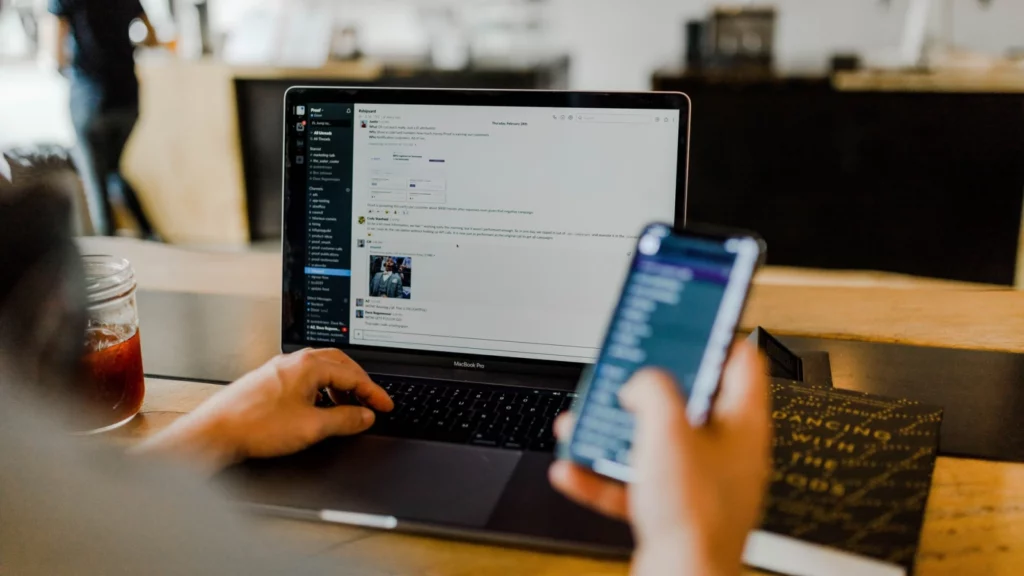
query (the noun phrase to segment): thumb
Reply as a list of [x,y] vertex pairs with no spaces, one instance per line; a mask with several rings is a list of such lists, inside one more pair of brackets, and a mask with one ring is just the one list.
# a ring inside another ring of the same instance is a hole
[[731,429],[745,436],[770,428],[769,422],[770,406],[767,371],[764,361],[755,347],[747,343],[741,343],[735,347],[725,367],[720,391],[710,418],[712,425],[725,429]]
[[320,408],[316,409],[321,421],[321,429],[324,437],[335,436],[353,435],[364,431],[371,427],[375,420],[375,414],[367,408],[356,406],[340,406],[326,409]]
[[634,413],[636,422],[631,458],[634,476],[630,494],[634,531],[638,542],[650,541],[655,535],[669,533],[679,522],[676,512],[684,507],[682,500],[688,485],[687,462],[697,439],[697,433],[687,419],[685,401],[674,378],[665,372],[657,370],[645,370],[636,374],[620,393],[622,404]]
[[685,401],[674,378],[663,370],[645,369],[635,374],[620,393],[620,400],[623,406],[633,414],[636,422],[632,452],[632,464],[639,476],[646,473],[659,474],[664,473],[653,469],[669,464],[673,452],[686,449],[691,444],[694,431],[687,418]]
[[644,369],[635,374],[620,392],[619,397],[623,406],[635,415],[637,422],[637,434],[641,434],[641,429],[661,431],[668,428],[681,428],[680,432],[688,434],[692,431],[686,416],[686,403],[673,376],[665,371],[657,369]]

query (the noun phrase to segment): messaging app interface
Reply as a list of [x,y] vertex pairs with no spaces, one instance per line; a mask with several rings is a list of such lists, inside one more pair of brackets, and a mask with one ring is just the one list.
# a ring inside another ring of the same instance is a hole
[[574,455],[586,461],[602,462],[606,471],[622,470],[619,466],[628,465],[634,423],[633,416],[622,409],[617,396],[622,387],[643,365],[657,367],[673,374],[681,386],[684,395],[688,400],[699,377],[717,379],[717,370],[706,369],[721,365],[732,334],[731,329],[715,333],[715,327],[737,257],[720,242],[687,237],[668,236],[661,239],[659,247],[645,251],[645,237],[612,321],[603,352],[594,369],[586,402],[582,408],[573,444]]
[[680,130],[685,128],[677,110],[456,106],[337,103],[306,106],[304,163],[307,177],[307,229],[305,327],[307,341],[591,363],[598,354],[603,333],[641,230],[652,221],[672,222],[675,211]]

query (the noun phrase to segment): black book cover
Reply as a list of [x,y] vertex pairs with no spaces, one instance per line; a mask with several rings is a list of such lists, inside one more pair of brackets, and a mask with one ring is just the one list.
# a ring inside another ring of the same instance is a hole
[[919,540],[937,452],[942,409],[912,401],[894,399],[782,380],[771,380],[774,464],[763,530],[897,564],[911,571]]

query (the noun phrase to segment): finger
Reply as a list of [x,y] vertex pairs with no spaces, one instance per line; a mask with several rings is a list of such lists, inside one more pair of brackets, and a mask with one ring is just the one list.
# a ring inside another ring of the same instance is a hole
[[763,360],[754,346],[744,342],[735,346],[726,365],[719,394],[710,417],[711,426],[717,429],[728,429],[747,430],[767,427],[769,409],[768,380]]
[[[636,374],[620,393],[623,405],[635,414],[634,438],[629,459],[633,470],[633,486],[639,493],[656,494],[667,504],[671,503],[685,487],[688,474],[694,473],[687,464],[697,440],[697,433],[691,426],[687,418],[685,402],[674,379],[664,371],[646,370]],[[671,524],[672,518],[661,518],[656,515],[645,517],[637,528],[650,533]],[[670,505],[666,509],[676,509]]]
[[347,366],[359,372],[369,378],[364,369],[350,357],[339,349],[333,348],[322,348],[320,349],[309,349],[306,353],[314,356],[319,359],[339,363]]
[[315,410],[316,417],[320,423],[322,438],[357,434],[366,430],[373,424],[375,417],[374,413],[367,408],[355,406],[341,406],[337,407]]
[[336,348],[323,348],[313,349],[311,348],[303,350],[303,352],[322,358],[337,362],[351,364],[358,367],[358,364],[342,351]]
[[368,387],[362,386],[350,389],[361,402],[377,410],[388,412],[394,408],[394,402],[384,389],[374,382],[360,365],[339,349],[322,349],[326,358],[344,365],[359,374],[372,385]]
[[638,439],[641,428],[658,433],[679,427],[679,433],[690,434],[692,430],[686,417],[686,408],[685,401],[674,378],[665,371],[654,369],[646,369],[636,373],[618,394],[622,405],[636,416]]
[[566,412],[561,414],[556,420],[554,424],[554,433],[556,437],[564,439],[569,437],[571,435],[575,420],[574,416],[570,413]]
[[607,516],[618,519],[625,519],[628,512],[628,504],[626,486],[620,483],[603,479],[567,461],[558,460],[549,468],[549,480],[556,489],[571,500],[595,510]]
[[394,402],[387,392],[376,383],[360,368],[358,369],[359,377],[353,378],[354,369],[348,365],[334,364],[329,382],[332,389],[340,391],[353,393],[361,403],[375,410],[389,412],[394,409]]
[[334,355],[327,349],[301,353],[298,359],[302,368],[302,377],[304,385],[315,390],[327,385],[340,392],[352,392],[365,404],[374,409],[387,412],[394,408],[394,403],[386,391],[370,379],[367,373],[353,361],[338,350]]

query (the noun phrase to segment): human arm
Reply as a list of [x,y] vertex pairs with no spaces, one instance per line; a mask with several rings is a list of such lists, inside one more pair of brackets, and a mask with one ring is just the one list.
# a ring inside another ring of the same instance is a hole
[[70,64],[67,48],[71,31],[70,23],[66,17],[60,16],[53,16],[54,24],[53,22],[54,31],[52,48],[57,70],[62,72],[68,68]]
[[341,351],[333,349],[309,349],[289,355],[276,357],[224,389],[194,411],[135,448],[134,453],[168,456],[182,460],[205,472],[212,473],[243,459],[280,456],[297,452],[330,436],[355,434],[370,428],[375,414],[367,408],[355,406],[340,406],[332,408],[318,408],[314,406],[319,389],[327,386],[333,392],[352,393],[367,406],[380,411],[390,411],[394,405],[387,393],[373,382],[362,368]]
[[68,5],[67,0],[48,0],[47,8],[50,15],[46,29],[49,36],[48,42],[58,71],[62,72],[67,69],[70,64],[67,48],[71,34],[70,18],[72,13],[72,7]]
[[[766,375],[756,350],[748,344],[738,345],[726,368],[721,389],[707,425],[693,428],[686,416],[685,403],[673,378],[661,371],[645,371],[636,375],[620,394],[623,405],[637,415],[632,457],[636,478],[630,486],[606,479],[566,461],[555,462],[549,474],[553,485],[570,498],[607,515],[631,522],[636,543],[633,574],[704,574],[716,576],[739,574],[743,549],[748,532],[755,528],[760,516],[763,495],[770,468],[770,425]],[[571,419],[563,418],[557,422],[556,433],[563,438],[571,431]]]
[[[127,457],[114,443],[68,435],[52,397],[42,401],[31,392],[45,381],[3,379],[0,392],[0,574],[103,576],[118,574],[243,574],[247,576],[308,576],[338,573],[337,566],[290,548],[288,542],[264,533],[205,479],[173,461]],[[0,359],[0,375],[9,377],[8,365]]]

